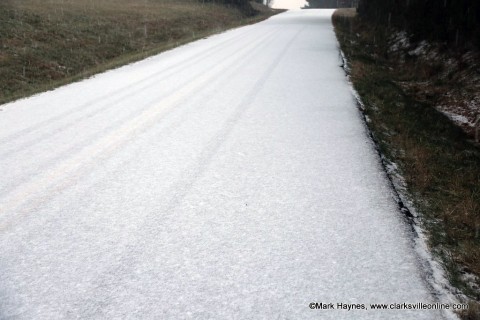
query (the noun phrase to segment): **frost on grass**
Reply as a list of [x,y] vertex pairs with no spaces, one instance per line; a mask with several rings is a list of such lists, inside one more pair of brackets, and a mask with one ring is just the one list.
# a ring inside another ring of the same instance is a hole
[[403,73],[403,80],[396,82],[399,86],[418,101],[431,103],[454,123],[465,131],[468,135],[473,136],[475,129],[475,123],[480,114],[480,75],[479,71],[480,65],[480,53],[472,50],[460,53],[454,51],[440,43],[432,43],[427,41],[413,42],[405,31],[394,33],[389,40],[389,54],[396,58]]

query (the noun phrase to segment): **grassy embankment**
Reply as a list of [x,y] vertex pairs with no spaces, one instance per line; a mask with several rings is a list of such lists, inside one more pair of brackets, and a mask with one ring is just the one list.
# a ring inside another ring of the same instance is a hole
[[194,0],[78,0],[1,0],[0,5],[0,103],[4,103],[24,96],[56,87],[129,62],[135,61],[196,39],[234,27],[262,20],[278,11],[264,10],[255,14],[238,8],[209,2],[205,3]]
[[472,309],[462,315],[464,319],[480,319],[480,311],[474,301],[480,300],[479,279],[472,279],[471,275],[480,276],[480,150],[461,129],[457,127],[446,117],[434,109],[434,97],[420,101],[403,89],[401,83],[428,81],[438,66],[416,64],[415,57],[405,61],[400,61],[389,54],[389,39],[392,30],[377,28],[355,16],[354,11],[349,11],[345,14],[337,11],[333,18],[338,40],[349,63],[351,79],[364,104],[369,127],[381,151],[388,161],[398,165],[399,171],[405,180],[406,190],[421,217],[417,220],[428,234],[429,245],[433,253],[443,261],[451,283],[472,299]]

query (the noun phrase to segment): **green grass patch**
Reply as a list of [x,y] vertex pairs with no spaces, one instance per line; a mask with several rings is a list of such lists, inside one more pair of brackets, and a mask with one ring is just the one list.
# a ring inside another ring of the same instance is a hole
[[[479,284],[465,278],[465,274],[480,275],[480,150],[463,131],[433,107],[435,99],[420,101],[405,91],[397,84],[404,79],[422,80],[429,77],[428,69],[424,68],[412,68],[407,65],[402,67],[397,60],[388,55],[388,38],[390,30],[376,27],[357,17],[336,14],[333,18],[337,37],[349,63],[351,79],[365,106],[365,112],[369,119],[368,125],[377,141],[381,151],[389,161],[396,163],[406,182],[407,190],[421,216],[422,227],[427,231],[430,248],[443,262],[446,267],[450,282],[473,300],[480,300]],[[463,314],[465,319],[479,319],[480,314],[475,306],[472,312]],[[442,66],[436,66],[432,72],[440,72]]]

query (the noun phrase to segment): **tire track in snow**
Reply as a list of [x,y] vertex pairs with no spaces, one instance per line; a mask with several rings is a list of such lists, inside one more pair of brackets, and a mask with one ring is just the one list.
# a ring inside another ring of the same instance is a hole
[[[98,157],[103,153],[111,153],[123,143],[138,133],[137,131],[152,125],[169,109],[174,107],[196,90],[208,83],[214,78],[243,59],[250,52],[265,40],[273,36],[269,33],[249,44],[209,70],[209,71],[190,81],[183,87],[169,95],[160,102],[143,111],[136,117],[125,123],[119,128],[110,132],[102,137],[102,138],[87,146],[79,152],[41,174],[38,175],[29,181],[21,184],[18,188],[14,189],[1,197],[0,214],[3,214],[3,220],[0,226],[0,231],[6,229],[14,220],[18,216],[15,213],[18,208],[30,200],[32,195],[36,194],[36,190],[42,190],[44,194],[46,190],[55,188],[55,185],[63,187],[65,180],[74,175],[74,172],[89,164],[93,164]],[[45,193],[44,195],[41,200],[45,200]],[[279,29],[274,32],[280,32]],[[8,212],[10,216],[6,217]],[[24,209],[23,212],[29,211]]]
[[[41,122],[34,126],[22,130],[4,138],[0,139],[0,146],[6,144],[11,144],[15,146],[0,153],[0,157],[7,157],[12,154],[23,150],[56,134],[78,122],[92,117],[111,108],[115,107],[126,98],[133,94],[137,94],[149,88],[153,85],[157,85],[159,79],[163,82],[168,80],[170,77],[175,76],[179,69],[186,69],[197,64],[198,62],[207,57],[213,52],[219,48],[224,52],[238,44],[237,41],[242,39],[248,36],[249,30],[236,37],[231,38],[204,51],[192,58],[189,57],[182,60],[141,80],[130,83],[128,85],[108,93],[94,100],[91,100],[78,106],[75,111],[69,110],[59,115]],[[33,139],[19,144],[16,140],[21,139],[27,135],[43,129],[45,127],[49,128],[46,133],[34,136]],[[70,120],[66,124],[62,120],[78,113],[79,116]],[[60,122],[61,126],[52,131],[51,128],[56,122]],[[93,108],[94,110],[85,115],[85,109]],[[108,101],[112,96],[117,97],[112,101]],[[223,46],[228,42],[229,46]],[[143,85],[139,89],[137,85]],[[98,102],[106,102],[103,105]],[[233,51],[239,50],[235,47]],[[170,72],[165,75],[166,71]]]
[[[0,187],[0,194],[6,194],[12,191],[16,185],[26,182],[26,179],[31,179],[40,172],[43,172],[63,158],[65,154],[73,154],[80,151],[78,150],[97,139],[106,132],[113,130],[124,122],[135,117],[139,113],[151,107],[148,103],[144,107],[134,108],[126,116],[122,114],[120,119],[111,119],[111,123],[100,132],[95,131],[91,134],[86,130],[78,130],[79,122],[86,119],[87,120],[97,114],[101,116],[101,114],[111,107],[118,106],[119,103],[127,104],[128,102],[124,101],[125,97],[122,96],[110,103],[110,107],[104,108],[99,108],[92,113],[88,113],[81,118],[74,119],[73,121],[67,123],[60,128],[52,130],[44,136],[39,137],[39,143],[44,139],[49,138],[56,134],[65,133],[61,131],[66,129],[71,130],[82,131],[82,137],[74,141],[75,144],[70,145],[59,153],[58,151],[44,155],[51,158],[39,159],[29,154],[22,154],[18,149],[13,155],[13,159],[8,159],[5,154],[0,155],[3,159],[2,164],[5,168],[15,168],[15,163],[25,163],[24,158],[31,159],[31,163],[21,170],[23,178],[19,179],[9,179],[6,185]],[[170,93],[159,91],[158,96],[149,92],[148,96],[152,101],[152,105],[157,100],[165,99]],[[269,37],[276,31],[270,30],[257,40],[260,41]],[[139,95],[151,87],[148,85],[138,89],[135,95]],[[179,90],[193,80],[187,79],[179,86],[174,90]],[[32,147],[30,141],[21,148],[28,148],[27,153]],[[201,76],[205,72],[201,71],[196,73],[195,77]],[[235,48],[234,53],[242,52]],[[227,57],[232,55],[228,52]],[[6,154],[14,151],[10,150]]]
[[[237,105],[232,115],[225,121],[223,126],[212,139],[202,152],[196,166],[185,172],[176,184],[171,187],[173,197],[169,200],[165,210],[168,214],[162,216],[162,225],[168,225],[168,220],[174,212],[174,210],[186,195],[195,182],[201,177],[203,172],[209,165],[211,160],[227,139],[234,128],[243,115],[254,101],[256,97],[272,73],[281,61],[298,36],[306,27],[301,27],[292,37],[271,63],[267,66],[260,76],[254,83],[251,89]],[[147,226],[147,225],[154,225],[150,222],[156,218],[152,215],[146,218],[144,224],[140,224],[136,226],[135,230],[148,230],[148,234],[141,232],[135,232],[136,239],[134,242],[130,237],[128,243],[123,244],[127,250],[122,252],[120,258],[112,259],[115,263],[112,268],[103,272],[104,275],[126,275],[134,273],[135,261],[132,257],[138,257],[145,249],[145,238],[154,239],[158,230]],[[101,290],[102,294],[97,294],[94,303],[107,300],[108,294],[114,287],[121,287],[126,279],[117,277],[108,277],[100,279],[95,282],[96,287],[91,290]],[[89,304],[90,300],[88,299],[78,304],[84,306],[82,313],[88,317],[98,316],[99,308]],[[124,288],[127,293],[129,288]],[[99,296],[103,296],[102,300]]]

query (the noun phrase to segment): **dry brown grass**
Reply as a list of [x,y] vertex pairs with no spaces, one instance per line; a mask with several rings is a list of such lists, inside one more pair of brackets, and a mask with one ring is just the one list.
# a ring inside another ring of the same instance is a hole
[[337,18],[344,18],[342,17],[348,18],[352,18],[356,16],[357,14],[356,8],[341,8],[336,10],[335,9],[334,16]]
[[469,309],[461,312],[460,315],[461,319],[466,320],[480,320],[480,304],[478,303],[470,303],[469,305]]

